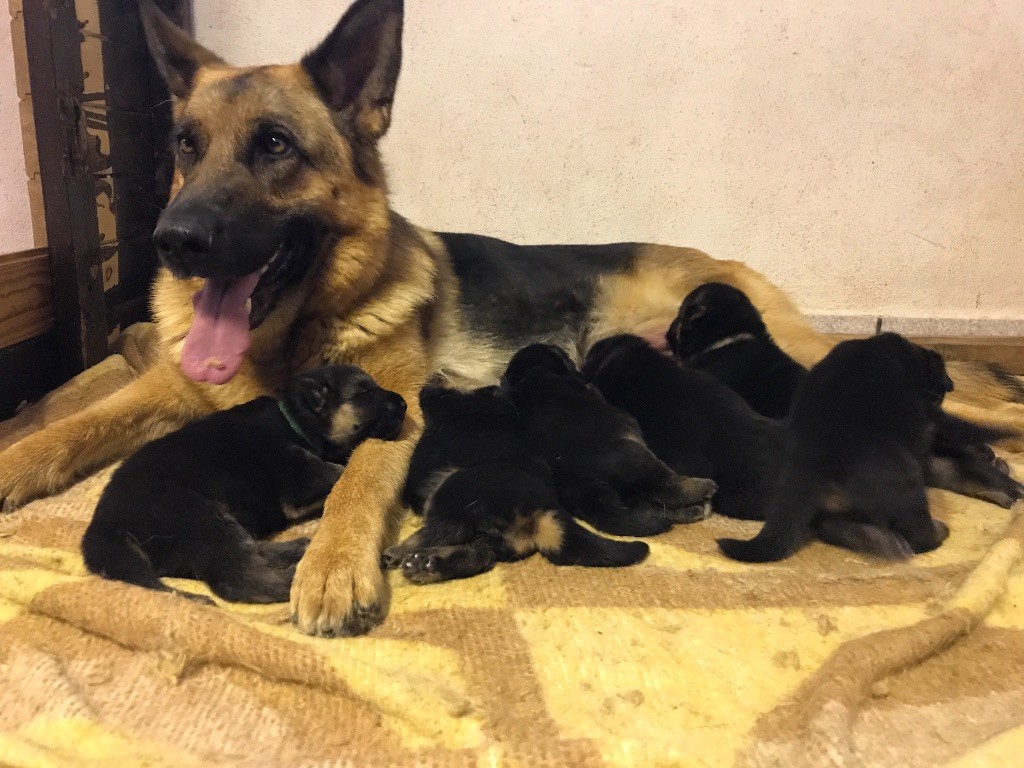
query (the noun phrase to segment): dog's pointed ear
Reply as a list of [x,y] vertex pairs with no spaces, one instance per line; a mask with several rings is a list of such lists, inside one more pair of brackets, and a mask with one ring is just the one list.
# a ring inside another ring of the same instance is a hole
[[302,63],[328,107],[335,113],[345,113],[359,133],[367,139],[375,140],[384,135],[390,123],[392,105],[401,63],[401,43],[403,19],[403,0],[357,0],[322,43],[303,58]]
[[141,0],[140,13],[148,46],[160,73],[167,85],[172,97],[178,99],[187,97],[192,89],[196,72],[204,65],[225,63],[220,58],[202,46],[176,25],[159,9],[153,0]]

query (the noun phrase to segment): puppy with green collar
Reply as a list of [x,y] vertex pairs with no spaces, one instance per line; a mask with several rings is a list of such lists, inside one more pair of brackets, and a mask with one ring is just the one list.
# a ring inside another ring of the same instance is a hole
[[204,580],[218,597],[235,602],[264,603],[287,602],[296,565],[306,549],[308,538],[279,543],[261,540],[296,521],[322,513],[324,500],[338,480],[352,450],[367,438],[394,440],[401,431],[407,404],[399,394],[380,388],[367,373],[351,365],[327,365],[310,371],[287,382],[279,398],[265,396],[214,414],[145,445],[118,468],[102,494],[81,546],[87,568],[100,576],[208,602],[206,597],[171,589],[159,579],[166,576]]

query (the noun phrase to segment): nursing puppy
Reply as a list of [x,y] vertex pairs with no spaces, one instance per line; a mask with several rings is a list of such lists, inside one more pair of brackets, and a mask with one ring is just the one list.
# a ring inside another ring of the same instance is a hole
[[[667,336],[671,350],[683,363],[707,372],[739,394],[755,411],[772,418],[783,418],[788,414],[796,392],[808,372],[778,346],[767,331],[760,314],[742,291],[720,283],[710,283],[696,289],[685,298]],[[1007,509],[1024,495],[1024,487],[1010,476],[1006,463],[996,457],[987,443],[1010,437],[1014,432],[982,427],[944,413],[939,422],[936,440],[926,468],[926,485],[989,501]]]
[[385,567],[400,568],[408,580],[421,584],[468,577],[490,570],[497,561],[517,561],[537,552],[555,565],[624,566],[640,562],[650,551],[644,542],[619,542],[601,537],[581,527],[561,506],[548,465],[529,450],[512,404],[493,386],[466,393],[431,385],[420,392],[420,405],[425,418],[425,430],[413,453],[402,501],[425,519],[421,529],[383,555]]
[[603,531],[621,535],[653,535],[669,529],[675,523],[687,523],[706,518],[711,512],[711,500],[717,486],[702,473],[675,473],[648,448],[636,420],[605,401],[599,393],[588,386],[563,350],[548,344],[532,344],[513,355],[501,382],[518,411],[532,449],[547,460],[553,470],[560,495],[571,513]]
[[380,388],[369,375],[351,365],[329,365],[312,370],[286,383],[279,400],[268,395],[214,414],[147,444],[118,467],[102,494],[81,546],[87,568],[98,575],[161,591],[170,591],[205,603],[208,598],[172,589],[159,580],[163,575],[204,580],[219,597],[233,602],[268,603],[288,601],[295,567],[305,550],[308,538],[279,543],[258,540],[286,528],[293,521],[321,513],[326,496],[338,480],[351,451],[367,438],[395,439],[401,429],[407,404],[398,394]]
[[792,554],[815,533],[825,541],[894,558],[936,549],[948,535],[947,526],[931,517],[925,493],[925,470],[941,415],[941,401],[953,387],[940,356],[889,332],[866,339],[842,342],[809,372],[795,399],[789,419],[792,447],[761,532],[752,540],[721,539],[718,544],[729,558],[751,562],[777,561]]
[[788,442],[784,426],[753,411],[741,397],[706,373],[678,364],[635,335],[619,335],[598,342],[590,351],[583,364],[583,375],[611,404],[634,416],[649,447],[659,459],[679,474],[709,477],[719,486],[712,505],[717,513],[735,518],[764,520],[765,504],[775,486]]
[[691,367],[705,371],[736,392],[757,412],[771,418],[783,418],[788,414],[794,394],[807,371],[777,346],[768,331],[758,311],[743,292],[736,288],[720,283],[708,283],[693,291],[685,298],[668,332],[669,345],[678,358]]

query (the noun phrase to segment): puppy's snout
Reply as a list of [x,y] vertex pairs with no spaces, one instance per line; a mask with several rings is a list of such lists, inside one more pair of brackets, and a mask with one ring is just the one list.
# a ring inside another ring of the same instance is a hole
[[387,392],[384,400],[380,407],[380,415],[375,436],[384,439],[394,439],[400,434],[407,409],[407,405],[404,399],[396,393]]
[[407,410],[407,405],[404,399],[400,395],[395,395],[385,403],[385,409],[388,414],[401,418],[403,418]]

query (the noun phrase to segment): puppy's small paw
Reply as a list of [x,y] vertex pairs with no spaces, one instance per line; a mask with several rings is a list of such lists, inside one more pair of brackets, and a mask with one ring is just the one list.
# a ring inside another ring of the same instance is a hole
[[383,569],[388,570],[394,570],[400,568],[407,553],[406,549],[400,546],[395,546],[384,551],[381,556],[381,564]]
[[216,602],[207,596],[180,590],[172,590],[176,595],[198,604],[216,607]]
[[413,583],[422,584],[436,583],[443,580],[443,576],[441,572],[441,559],[439,555],[425,550],[409,552],[403,560],[401,566],[404,577]]
[[713,513],[712,502],[709,500],[702,503],[688,506],[670,511],[673,522],[683,524],[693,523],[709,518]]
[[999,506],[1004,509],[1008,509],[1012,507],[1014,502],[1020,496],[1012,496],[1001,491],[985,489],[987,490],[982,490],[977,493],[977,498]]

